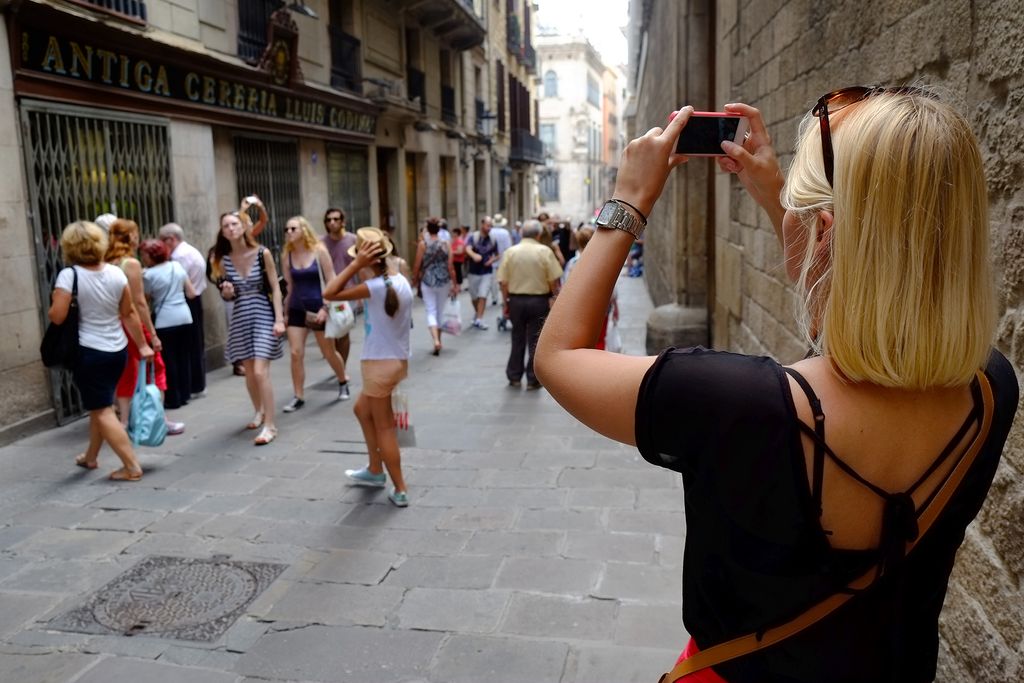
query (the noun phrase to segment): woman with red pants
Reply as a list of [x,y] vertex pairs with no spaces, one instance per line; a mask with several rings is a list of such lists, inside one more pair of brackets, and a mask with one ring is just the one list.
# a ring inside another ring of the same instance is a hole
[[[142,266],[136,255],[140,240],[139,226],[136,222],[126,219],[117,219],[111,224],[109,232],[109,243],[105,257],[106,262],[120,267],[128,279],[130,296],[141,321],[146,342],[154,349],[155,385],[163,392],[167,389],[166,371],[161,352],[162,343],[157,335],[145,294],[142,273]],[[120,420],[123,426],[128,426],[132,395],[135,389],[140,358],[138,348],[129,334],[128,341],[128,359],[115,391],[115,396]],[[181,434],[185,427],[184,423],[167,421],[168,434]]]

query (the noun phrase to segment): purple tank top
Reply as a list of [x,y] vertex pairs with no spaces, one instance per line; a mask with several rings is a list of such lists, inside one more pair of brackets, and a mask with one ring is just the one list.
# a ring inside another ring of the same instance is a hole
[[318,264],[316,258],[308,268],[296,268],[292,262],[290,253],[288,259],[292,282],[292,289],[289,294],[289,308],[302,308],[301,303],[316,301],[322,301],[321,288]]

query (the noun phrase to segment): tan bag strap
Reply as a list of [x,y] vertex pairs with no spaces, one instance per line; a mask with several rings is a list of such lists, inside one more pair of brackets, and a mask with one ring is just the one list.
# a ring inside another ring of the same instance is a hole
[[[754,633],[721,643],[701,651],[677,664],[674,668],[659,679],[659,683],[675,683],[687,675],[772,646],[804,630],[845,604],[855,593],[841,592],[830,596],[785,624],[766,630],[760,638]],[[983,411],[981,425],[970,446],[930,502],[922,511],[918,518],[919,532],[915,540],[907,543],[906,550],[908,554],[929,529],[960,485],[987,440],[994,414],[994,400],[991,386],[985,373],[979,369],[976,376],[981,392]],[[869,588],[877,577],[877,567],[873,567],[849,583],[847,588],[855,592]]]

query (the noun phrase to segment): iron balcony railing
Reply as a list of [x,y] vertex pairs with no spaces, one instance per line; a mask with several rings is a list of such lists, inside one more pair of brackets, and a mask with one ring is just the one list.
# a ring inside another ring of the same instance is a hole
[[537,56],[535,48],[532,45],[526,44],[523,49],[523,55],[522,62],[529,73],[533,74],[537,74]]
[[259,61],[266,46],[267,40],[267,28],[271,15],[280,5],[279,0],[239,0],[238,5],[239,20],[238,31],[238,53],[241,58],[251,63],[255,63]]
[[72,0],[78,4],[98,8],[123,17],[136,20],[143,22],[147,22],[147,17],[146,6],[144,0]]
[[522,52],[521,33],[519,19],[514,13],[507,16],[507,46],[508,52],[521,60]]
[[526,129],[517,128],[512,130],[510,156],[509,154],[510,161],[517,161],[538,164],[544,164],[544,146],[542,141],[536,136],[532,134]]
[[331,42],[331,53],[332,57],[331,70],[331,87],[339,88],[362,95],[361,57],[361,41],[353,36],[346,33],[336,26],[328,25]]
[[446,123],[451,124],[455,124],[457,120],[455,97],[455,91],[453,87],[441,85],[441,102],[442,120]]
[[422,112],[426,112],[425,81],[425,76],[424,72],[409,66],[407,69],[407,74],[408,100],[415,100],[418,96],[420,104],[420,108]]

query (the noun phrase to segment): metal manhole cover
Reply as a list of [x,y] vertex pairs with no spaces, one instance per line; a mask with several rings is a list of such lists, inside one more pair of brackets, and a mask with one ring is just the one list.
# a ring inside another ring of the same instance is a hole
[[99,634],[144,635],[156,637],[207,642],[217,640],[241,615],[246,607],[282,573],[286,566],[281,564],[235,561],[224,559],[199,559],[157,556],[147,558],[94,594],[86,603],[51,621],[48,626],[54,630]]

